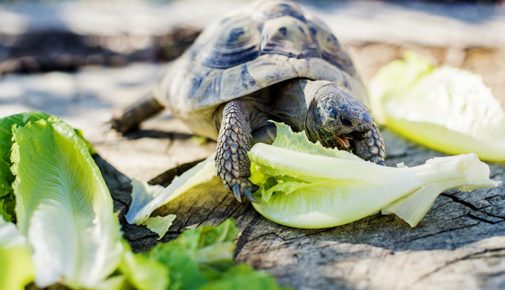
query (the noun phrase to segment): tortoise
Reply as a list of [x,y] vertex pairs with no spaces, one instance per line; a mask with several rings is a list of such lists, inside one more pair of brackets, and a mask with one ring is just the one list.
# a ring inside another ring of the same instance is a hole
[[[196,134],[217,140],[216,166],[218,174],[225,186],[240,202],[244,196],[253,202],[257,187],[249,181],[250,165],[247,152],[255,142],[272,143],[276,134],[276,126],[268,120],[287,123],[294,131],[304,131],[311,142],[319,141],[325,147],[350,150],[364,159],[383,165],[385,156],[384,143],[367,107],[368,101],[365,87],[349,55],[328,27],[319,19],[303,12],[298,4],[287,1],[264,1],[227,16],[207,27],[188,50],[175,62],[160,85],[157,98],[166,106]],[[162,108],[158,101],[151,99],[129,109],[128,117],[135,123]]]

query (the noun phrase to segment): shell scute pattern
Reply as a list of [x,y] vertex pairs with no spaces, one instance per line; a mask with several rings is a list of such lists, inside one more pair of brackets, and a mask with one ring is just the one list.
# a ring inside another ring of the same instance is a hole
[[252,87],[256,85],[256,81],[255,80],[252,76],[249,71],[248,66],[244,65],[241,66],[240,79],[240,83],[244,85],[242,86],[246,89]]
[[262,54],[280,54],[295,58],[312,57],[321,57],[317,44],[312,38],[310,31],[305,23],[295,18],[287,16],[277,18],[266,21],[263,27],[261,40],[262,41],[260,50]]
[[222,69],[231,67],[255,59],[259,54],[259,41],[256,25],[249,17],[238,17],[234,19],[232,17],[221,26],[222,28],[214,38],[210,38],[209,41],[201,51],[200,54],[202,64],[212,68],[218,68]]
[[208,70],[204,70],[203,72],[197,73],[194,74],[192,79],[191,80],[191,84],[190,89],[188,93],[192,96],[198,95],[198,91],[202,89],[202,87],[207,88],[207,86],[204,86],[204,80],[206,80],[210,71]]
[[217,133],[214,123],[207,120],[221,104],[283,81],[294,78],[303,78],[332,81],[350,90],[356,98],[367,103],[365,89],[348,54],[325,24],[316,18],[304,13],[296,3],[281,1],[266,1],[249,9],[226,17],[208,26],[185,55],[175,62],[171,74],[167,74],[165,95],[166,105],[195,132],[213,138]]
[[205,89],[205,92],[202,94],[205,96],[212,96],[216,97],[220,95],[221,89],[222,79],[221,81],[222,76],[223,75],[219,74],[214,78],[209,79],[211,80],[208,85]]

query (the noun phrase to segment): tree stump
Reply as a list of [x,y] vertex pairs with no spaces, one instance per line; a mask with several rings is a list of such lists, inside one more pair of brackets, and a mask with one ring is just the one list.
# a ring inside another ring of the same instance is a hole
[[[212,189],[220,186],[207,185],[196,188],[196,192],[177,199],[160,209],[155,214],[177,214],[177,219],[161,242],[171,240],[187,227],[194,227],[204,224],[218,224],[228,218],[236,219],[240,231],[236,253],[237,260],[248,263],[257,268],[266,270],[276,276],[282,284],[298,289],[502,289],[505,285],[505,236],[505,186],[468,192],[454,191],[443,193],[419,225],[411,229],[407,224],[392,216],[375,215],[347,225],[324,230],[300,230],[277,225],[263,218],[248,204],[239,204],[232,195],[220,190]],[[123,217],[130,200],[129,178],[116,170],[104,160],[98,157],[97,162],[103,173],[115,202],[115,208],[119,211],[125,236],[136,251],[145,251],[157,243],[157,236],[144,228],[127,224]],[[387,162],[390,167],[402,161],[407,165],[416,165],[440,154],[409,143],[386,130],[384,134],[389,156]],[[505,166],[491,164],[493,180],[505,181]]]

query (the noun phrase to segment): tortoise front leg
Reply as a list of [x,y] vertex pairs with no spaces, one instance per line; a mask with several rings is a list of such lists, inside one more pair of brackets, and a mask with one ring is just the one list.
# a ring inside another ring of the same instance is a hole
[[372,128],[367,134],[365,139],[359,141],[355,141],[353,148],[354,154],[368,161],[370,161],[380,165],[385,165],[385,151],[384,142],[380,133],[378,129],[375,124]]
[[252,194],[257,190],[257,186],[251,183],[248,178],[250,177],[250,161],[247,154],[251,147],[252,141],[251,127],[243,101],[239,100],[234,100],[227,103],[223,109],[222,118],[217,144],[216,165],[218,174],[227,189],[232,192],[239,202],[241,201],[243,196],[247,197],[251,201],[255,201]]

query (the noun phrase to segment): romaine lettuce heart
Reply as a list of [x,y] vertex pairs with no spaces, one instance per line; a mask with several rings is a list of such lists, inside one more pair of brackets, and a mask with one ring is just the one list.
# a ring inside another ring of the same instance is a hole
[[116,269],[123,252],[119,223],[113,212],[112,199],[99,170],[91,156],[87,145],[77,134],[74,129],[55,117],[34,121],[13,129],[13,144],[11,158],[13,164],[12,171],[16,179],[12,185],[16,198],[16,207],[17,225],[21,233],[27,237],[28,243],[33,250],[33,259],[36,270],[36,284],[42,288],[58,282],[76,288],[91,288],[100,284]]
[[[397,168],[380,166],[355,157],[349,159],[348,155],[328,152],[335,151],[310,142],[303,133],[293,133],[289,127],[283,124],[277,124],[278,134],[276,141],[271,145],[257,143],[248,154],[251,160],[251,181],[260,186],[259,192],[262,196],[261,201],[253,204],[254,208],[264,216],[277,223],[298,228],[324,228],[345,224],[375,213],[381,210],[386,214],[394,213],[414,227],[424,216],[433,203],[434,199],[442,192],[448,189],[462,187],[468,189],[497,186],[497,183],[489,179],[490,170],[488,166],[480,161],[475,154],[436,158],[429,160],[423,165],[410,168],[404,167]],[[321,155],[322,150],[329,153]]]

